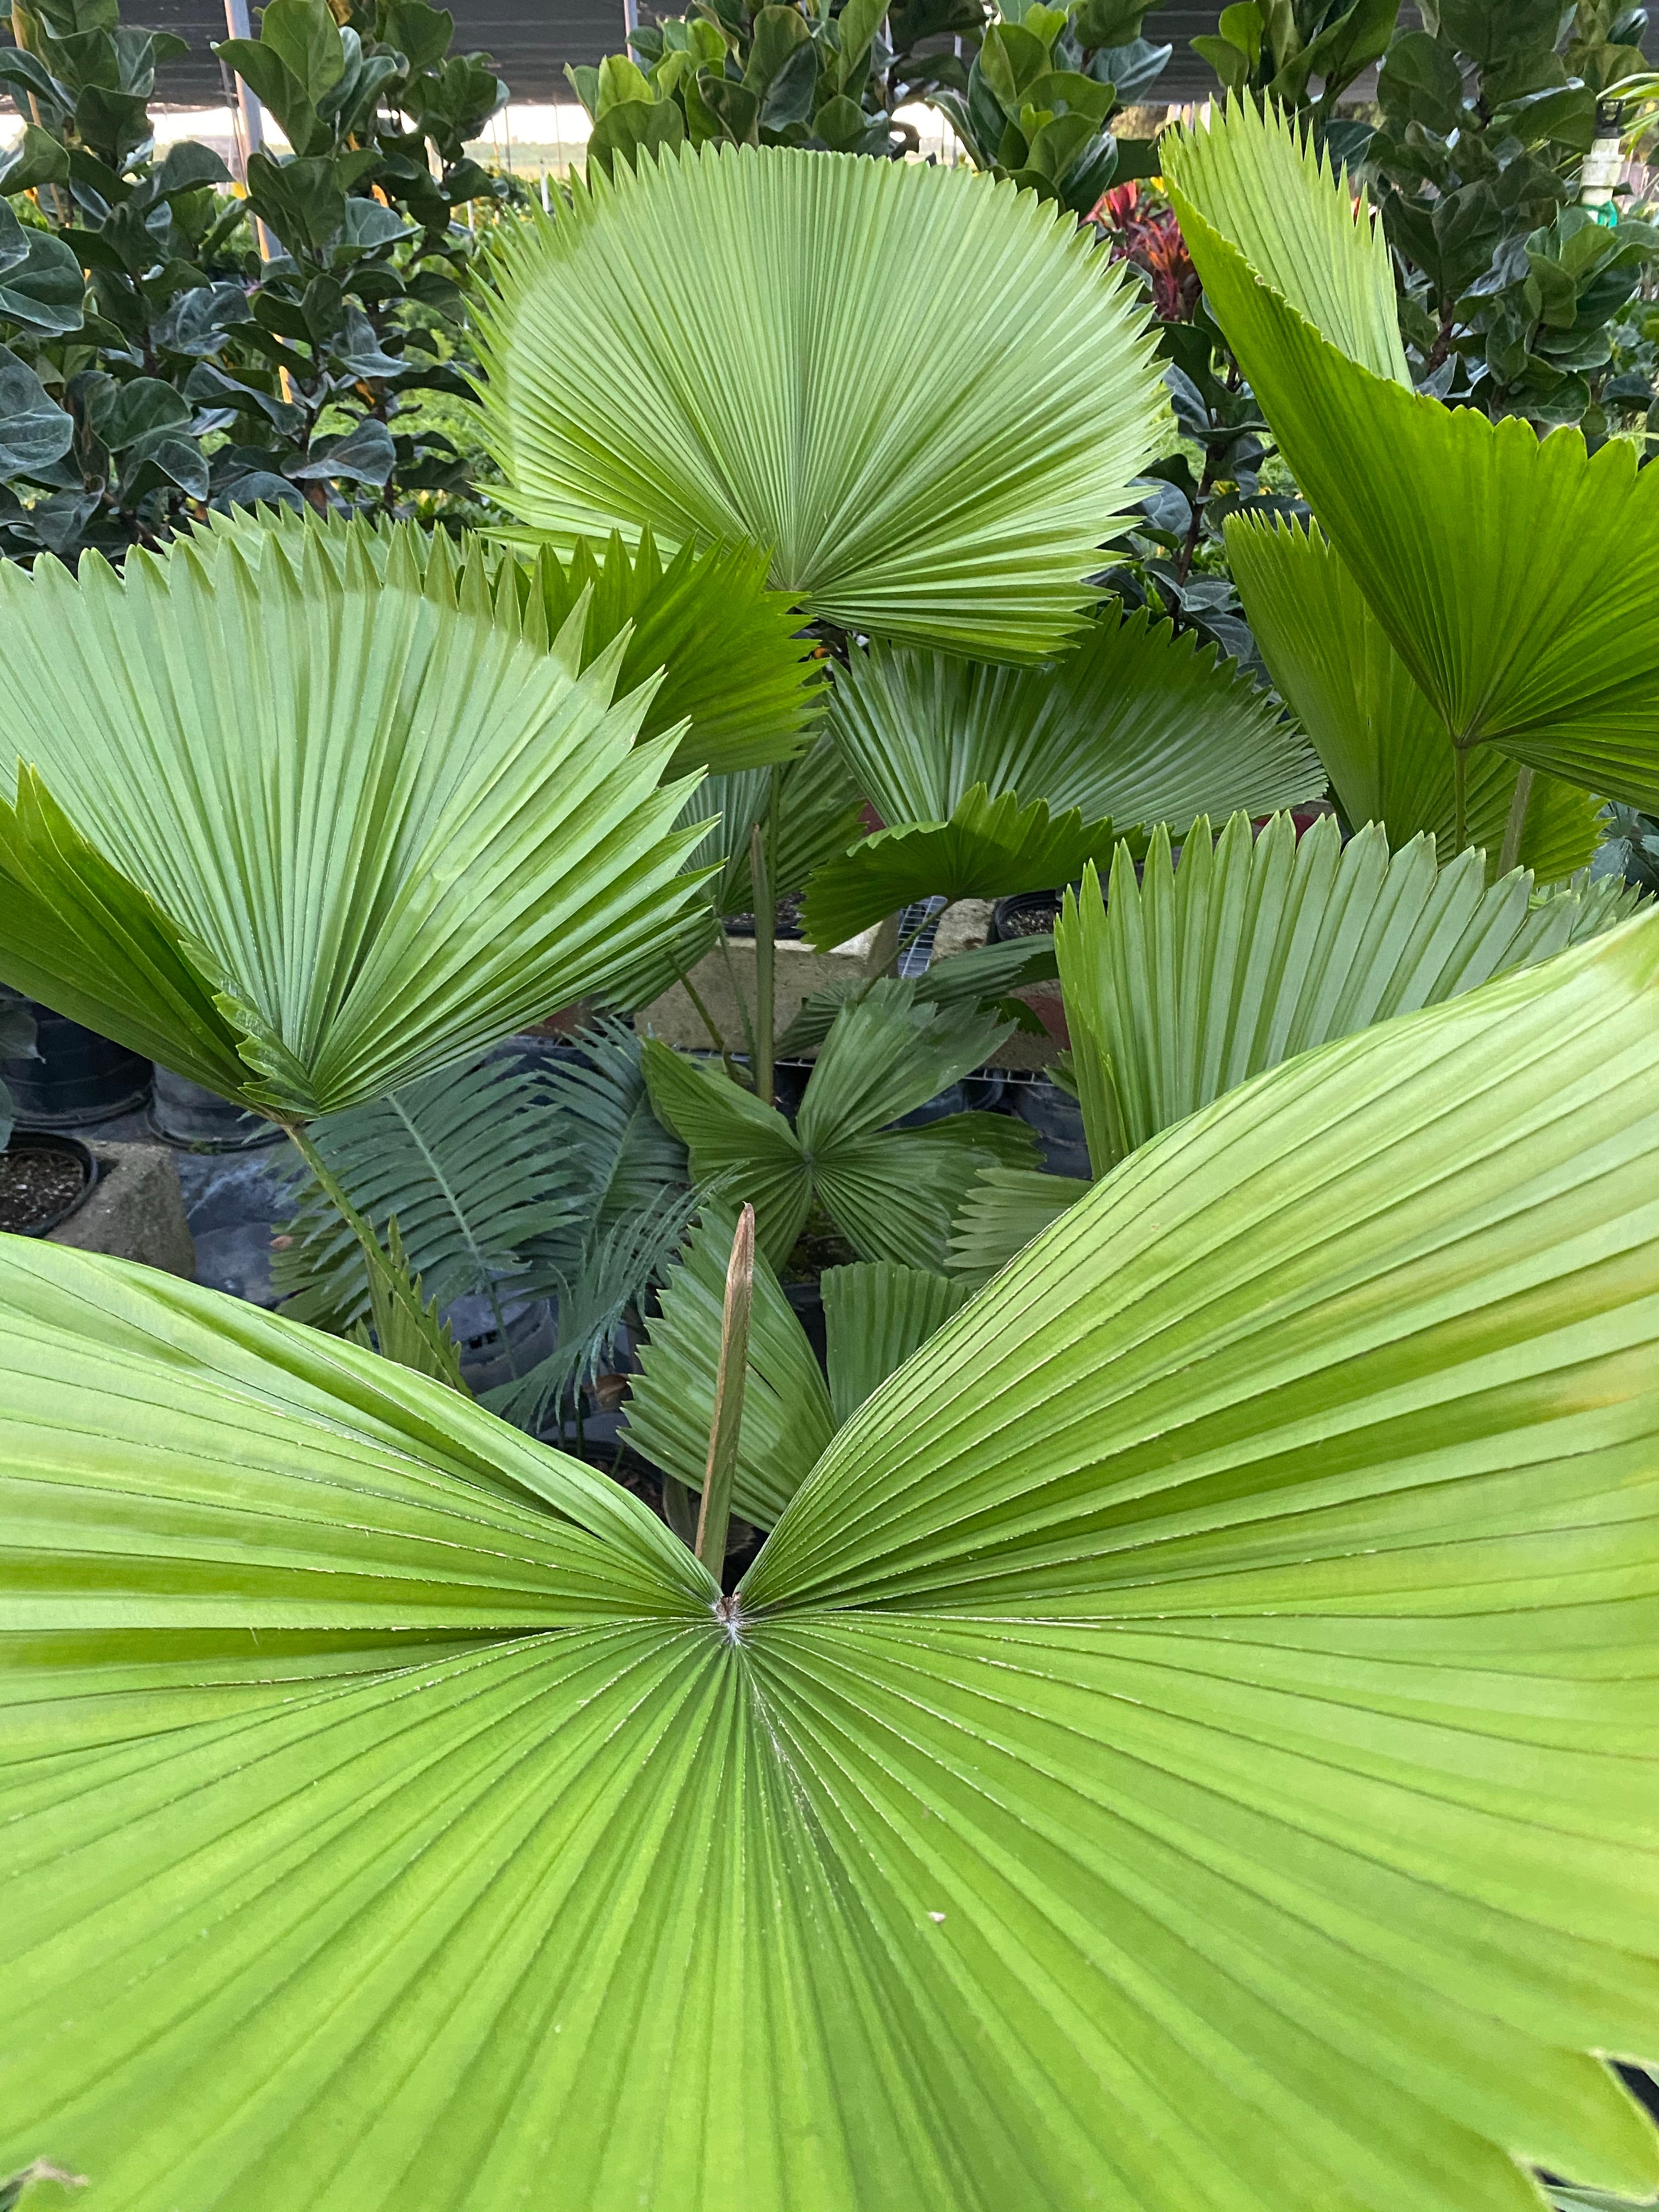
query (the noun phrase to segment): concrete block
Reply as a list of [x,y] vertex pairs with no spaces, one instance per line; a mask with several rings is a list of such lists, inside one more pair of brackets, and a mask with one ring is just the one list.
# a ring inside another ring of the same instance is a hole
[[[775,969],[776,1033],[781,1035],[806,998],[852,971],[865,978],[879,975],[891,962],[897,950],[897,917],[890,917],[842,945],[819,952],[799,939],[778,939]],[[717,946],[692,969],[690,980],[730,1052],[739,1054],[746,1051],[738,992],[752,1024],[756,1004],[756,948],[752,939],[729,939],[726,952]],[[677,983],[635,1016],[635,1029],[684,1050],[708,1050],[711,1044],[708,1026],[683,985]]]
[[49,1241],[79,1249],[100,1252],[140,1262],[191,1279],[195,1273],[195,1247],[187,1224],[176,1160],[168,1148],[160,1144],[108,1141],[89,1133],[85,1138],[99,1162],[99,1179],[92,1192],[73,1215],[49,1234]]

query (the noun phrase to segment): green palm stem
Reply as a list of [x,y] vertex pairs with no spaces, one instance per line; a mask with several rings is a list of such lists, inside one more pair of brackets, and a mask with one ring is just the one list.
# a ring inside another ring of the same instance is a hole
[[708,1457],[695,1547],[696,1555],[718,1580],[724,1563],[737,1467],[745,1381],[755,1260],[755,1217],[752,1205],[745,1202],[738,1218],[726,1279],[720,1354]]
[[1468,839],[1467,781],[1468,772],[1468,753],[1463,744],[1454,743],[1454,782],[1455,801],[1454,843],[1455,851],[1464,850]]
[[[753,1061],[755,1093],[768,1107],[774,1103],[774,1064],[775,1030],[775,908],[768,861],[769,837],[757,823],[751,830],[750,852],[754,902],[757,998]],[[775,828],[775,799],[771,813]]]
[[706,1002],[691,980],[690,969],[677,963],[675,969],[676,978],[685,990],[695,1009],[702,1021],[715,1050],[726,1066],[728,1073],[732,1073],[731,1054]]
[[1522,766],[1518,772],[1505,826],[1498,872],[1500,876],[1508,874],[1519,862],[1522,842],[1534,783],[1534,771],[1530,766]]
[[[412,1274],[398,1264],[395,1253],[381,1243],[368,1218],[356,1206],[340,1181],[329,1168],[301,1121],[273,1115],[301,1156],[325,1196],[356,1236],[363,1254],[369,1284],[371,1309],[381,1348],[385,1352],[391,1314],[399,1307],[423,1330],[427,1321]],[[505,1327],[496,1304],[496,1321],[505,1343]]]
[[751,1078],[756,1064],[756,1043],[755,1030],[750,1020],[747,1002],[732,959],[730,942],[722,921],[720,939],[720,947],[743,1031]]

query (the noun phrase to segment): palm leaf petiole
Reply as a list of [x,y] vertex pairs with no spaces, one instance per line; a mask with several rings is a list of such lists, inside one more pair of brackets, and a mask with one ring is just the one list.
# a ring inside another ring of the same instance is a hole
[[758,823],[751,830],[750,854],[754,902],[757,1005],[755,1024],[753,1068],[756,1095],[769,1107],[774,1103],[774,1062],[775,1032],[775,906],[768,861],[768,838]]
[[1506,876],[1518,864],[1534,783],[1534,771],[1531,767],[1522,765],[1518,771],[1506,822],[1498,871],[1499,877]]

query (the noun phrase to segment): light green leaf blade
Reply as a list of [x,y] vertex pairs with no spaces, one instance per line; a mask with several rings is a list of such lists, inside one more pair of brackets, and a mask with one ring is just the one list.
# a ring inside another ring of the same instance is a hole
[[1576,430],[1540,440],[1517,417],[1492,423],[1476,409],[1451,409],[1408,389],[1394,320],[1387,246],[1369,210],[1303,142],[1293,121],[1233,102],[1208,130],[1169,134],[1163,155],[1175,205],[1208,296],[1303,491],[1407,666],[1461,745],[1492,741],[1519,762],[1641,807],[1659,806],[1659,615],[1645,581],[1659,556],[1659,481],[1638,470],[1635,447],[1615,438],[1590,456]]
[[919,1109],[985,1061],[1007,1034],[1006,1025],[982,1016],[975,1006],[939,1006],[923,996],[915,980],[884,977],[874,980],[859,1000],[840,1012],[809,1079],[796,1122],[800,1143],[814,1157],[826,1157],[832,1147],[854,1137],[880,1129]]
[[726,1200],[756,1207],[757,1249],[776,1267],[782,1266],[817,1200],[861,1260],[943,1270],[951,1220],[966,1189],[983,1166],[1030,1161],[1033,1141],[1024,1125],[978,1111],[950,1115],[915,1129],[890,1127],[982,1063],[1007,1031],[965,1006],[947,1012],[918,1000],[914,983],[884,977],[837,1014],[806,1086],[794,1125],[732,1081],[721,1069],[649,1040],[641,1049],[653,1107],[689,1147],[691,1171],[699,1182],[720,1176]]
[[[0,571],[14,680],[0,700],[0,745],[33,769],[103,866],[80,902],[91,914],[112,871],[179,948],[154,986],[85,976],[70,870],[21,812],[4,826],[7,876],[55,883],[52,934],[15,944],[10,932],[47,914],[44,893],[27,912],[0,901],[0,968],[39,977],[47,1003],[64,1004],[59,975],[98,1029],[143,1048],[244,1103],[303,1119],[394,1089],[605,984],[675,934],[698,888],[677,872],[691,836],[672,828],[685,787],[659,783],[673,738],[634,743],[647,695],[612,699],[622,639],[578,674],[579,618],[552,650],[527,635],[475,562],[465,569],[416,533],[242,530],[200,533],[114,572],[88,556],[76,581],[51,559]],[[206,1037],[195,1006],[216,995],[218,1035]],[[247,1066],[234,1080],[227,1042]]]
[[1127,1161],[865,1403],[792,1504],[723,1622],[708,1578],[629,1497],[416,1379],[186,1286],[47,1246],[0,1250],[0,1475],[31,1548],[3,1555],[9,1650],[1,2160],[92,2173],[88,2211],[486,2211],[544,2189],[550,2153],[573,2203],[988,2212],[1025,2203],[1260,2212],[1522,2212],[1537,2199],[1519,2159],[1634,2196],[1659,2180],[1652,2131],[1589,2052],[1645,2049],[1658,2000],[1652,1626],[1659,1583],[1652,1498],[1659,1277],[1656,932],[1641,923],[1467,998],[1273,1070]]
[[1086,875],[1080,896],[1070,895],[1054,939],[1077,1065],[1098,1075],[1097,1097],[1115,1102],[1122,1145],[1132,1149],[1261,1072],[1333,1039],[1471,991],[1504,970],[1547,960],[1575,939],[1619,921],[1634,902],[1565,892],[1535,901],[1524,870],[1487,888],[1480,854],[1466,851],[1439,869],[1426,836],[1391,854],[1382,831],[1373,824],[1344,844],[1334,818],[1317,821],[1298,842],[1290,817],[1278,816],[1258,837],[1246,817],[1236,816],[1216,839],[1202,823],[1186,838],[1176,866],[1165,832],[1157,833],[1139,882],[1127,848],[1119,849],[1104,902],[1097,879]]
[[952,1273],[975,1286],[986,1282],[1090,1190],[1088,1181],[1050,1175],[1039,1170],[1009,1167],[985,1170],[966,1192],[954,1219],[948,1262]]
[[1139,302],[1091,239],[1036,199],[961,171],[785,149],[708,147],[671,152],[607,179],[592,168],[551,217],[502,227],[480,320],[486,434],[505,480],[497,497],[520,521],[556,542],[650,528],[661,545],[742,541],[769,550],[773,585],[842,627],[1019,659],[1050,653],[1079,623],[1102,537],[1155,444],[1162,398]]
[[[1312,740],[1349,823],[1378,823],[1396,848],[1426,830],[1447,860],[1456,852],[1454,756],[1446,725],[1409,675],[1346,567],[1317,529],[1235,516],[1227,524],[1227,549],[1244,609],[1274,682]],[[1541,884],[1563,880],[1587,864],[1600,841],[1599,801],[1577,787],[1546,775],[1534,781],[1517,856]],[[1489,877],[1496,874],[1519,769],[1516,762],[1491,747],[1477,747],[1467,758],[1466,839],[1486,852]]]
[[687,1146],[691,1176],[700,1184],[718,1178],[732,1203],[751,1202],[756,1209],[757,1250],[775,1267],[782,1264],[799,1234],[812,1201],[812,1170],[787,1120],[732,1080],[716,1064],[675,1051],[653,1037],[641,1045],[641,1060],[654,1114]]
[[804,935],[819,949],[836,945],[909,903],[926,897],[987,897],[1057,887],[1076,878],[1088,862],[1110,854],[1120,835],[1109,819],[1086,823],[1077,810],[1054,816],[1042,799],[1023,805],[1013,792],[992,799],[981,785],[967,793],[949,820],[881,830],[817,869],[809,885],[800,919]]
[[835,1426],[846,1423],[860,1405],[956,1312],[972,1293],[969,1286],[933,1273],[887,1263],[847,1266],[826,1270],[821,1278],[826,1334],[826,1360]]
[[[702,1487],[713,1420],[726,1274],[737,1218],[726,1207],[708,1206],[664,1282],[629,1399],[623,1432],[628,1442],[663,1471],[699,1493]],[[764,1256],[757,1252],[734,1500],[737,1510],[762,1527],[771,1527],[823,1452],[836,1425],[829,1390],[803,1328]]]
[[[503,547],[466,545],[463,563],[478,566],[493,597],[510,592],[532,636],[557,639],[581,601],[586,611],[574,641],[579,668],[593,663],[626,630],[615,690],[624,696],[659,678],[639,725],[643,741],[673,732],[678,739],[670,772],[733,774],[793,757],[809,740],[823,715],[823,670],[799,633],[801,618],[787,598],[766,587],[764,556],[747,546],[683,547],[665,566],[648,530],[630,550],[619,535],[575,541],[567,559],[528,532]],[[341,573],[355,545],[364,544],[383,574],[400,538],[395,526],[295,512],[237,508],[204,525],[202,536],[258,542],[273,529],[292,545],[319,538]],[[414,549],[422,563],[450,564],[453,554],[443,532],[434,532]]]
[[647,531],[632,553],[615,533],[602,549],[583,541],[564,563],[550,546],[540,548],[529,571],[515,564],[524,597],[540,599],[549,636],[556,636],[584,591],[590,592],[583,658],[594,659],[627,624],[630,632],[616,683],[623,694],[665,672],[641,725],[642,738],[683,730],[670,772],[733,775],[792,758],[807,744],[822,713],[823,670],[799,635],[800,617],[787,597],[766,588],[766,556],[752,547],[681,548],[665,568]]
[[1039,668],[1020,668],[878,645],[853,653],[848,669],[837,673],[830,705],[830,729],[861,787],[888,827],[948,821],[974,787],[1046,803],[1054,815],[1077,809],[1086,820],[1184,827],[1200,814],[1267,813],[1322,795],[1325,779],[1310,746],[1233,661],[1140,611],[1124,617],[1104,613],[1090,623],[1077,649]]

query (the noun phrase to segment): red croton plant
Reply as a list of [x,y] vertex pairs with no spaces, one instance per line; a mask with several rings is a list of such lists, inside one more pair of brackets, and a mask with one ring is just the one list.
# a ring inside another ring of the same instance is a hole
[[1107,191],[1093,210],[1091,219],[1112,234],[1112,258],[1128,261],[1149,276],[1155,313],[1162,322],[1189,320],[1201,288],[1173,210],[1155,201],[1139,181],[1131,181]]

